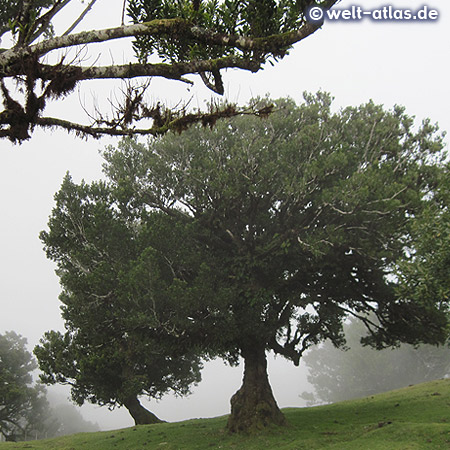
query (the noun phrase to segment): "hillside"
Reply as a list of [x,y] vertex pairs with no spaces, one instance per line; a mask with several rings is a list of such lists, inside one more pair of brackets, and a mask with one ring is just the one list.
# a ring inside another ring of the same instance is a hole
[[317,407],[284,409],[284,412],[290,424],[288,428],[273,428],[255,436],[230,435],[224,431],[226,417],[192,420],[183,422],[134,427],[120,430],[95,433],[86,433],[49,440],[18,443],[0,443],[0,450],[22,449],[45,450],[94,450],[197,449],[226,448],[250,450],[255,449],[346,449],[390,449],[412,450],[417,449],[450,449],[450,380],[438,380],[366,398]]

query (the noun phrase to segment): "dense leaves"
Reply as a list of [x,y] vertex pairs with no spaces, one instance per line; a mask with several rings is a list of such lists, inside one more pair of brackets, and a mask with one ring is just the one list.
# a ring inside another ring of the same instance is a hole
[[450,287],[450,213],[449,209],[450,199],[450,175],[448,164],[446,169],[440,176],[438,186],[428,200],[423,214],[412,222],[410,233],[414,240],[414,244],[399,263],[399,267],[397,273],[399,284],[397,291],[400,297],[420,304],[427,305],[437,303],[442,311],[449,311]]
[[[32,32],[36,31],[36,20],[42,13],[44,9],[49,7],[56,2],[53,0],[35,0],[31,2],[25,2],[22,0],[0,0],[0,36],[7,31],[10,31],[14,34],[18,33],[21,27],[28,25],[28,32]],[[27,25],[22,22],[27,19],[28,23]],[[28,16],[25,19],[24,15]]]
[[[157,273],[160,262],[151,249],[151,243],[159,238],[152,229],[136,226],[118,211],[111,195],[103,183],[75,185],[68,175],[56,197],[57,205],[49,222],[50,232],[43,232],[41,236],[49,257],[58,263],[58,271],[63,289],[60,299],[63,304],[62,311],[67,330],[65,334],[52,331],[47,333],[35,349],[43,375],[42,380],[47,383],[60,383],[72,385],[72,400],[81,405],[85,400],[102,405],[130,407],[141,394],[158,399],[169,390],[181,395],[189,393],[189,385],[199,380],[200,359],[180,341],[176,346],[172,341],[169,304],[161,303],[157,282],[164,283],[164,273],[161,280],[153,279],[153,272]],[[164,347],[160,342],[162,336],[167,339]]]
[[[370,341],[379,346],[394,344],[401,339],[415,344],[423,339],[433,342],[445,340],[442,329],[445,322],[436,304],[404,303],[396,298],[392,283],[387,278],[398,258],[402,257],[409,239],[408,224],[413,216],[420,215],[426,204],[425,199],[439,182],[439,155],[443,144],[434,127],[427,122],[414,133],[412,119],[399,106],[389,112],[371,103],[332,114],[330,97],[320,92],[317,96],[307,96],[305,105],[298,107],[289,101],[278,102],[279,112],[268,119],[245,118],[221,124],[211,132],[195,129],[180,137],[172,135],[161,141],[151,141],[147,147],[125,140],[118,151],[111,149],[107,154],[106,172],[120,195],[125,192],[130,205],[138,211],[157,209],[168,215],[188,219],[202,230],[202,243],[213,250],[223,265],[221,287],[233,290],[232,303],[221,308],[235,325],[229,333],[238,350],[245,342],[262,339],[265,346],[297,362],[303,350],[324,338],[329,338],[338,344],[341,340],[341,320],[349,314],[360,316],[371,330]],[[381,325],[372,324],[366,316],[369,312],[377,315]],[[427,328],[427,334],[417,332],[418,328]]]
[[[266,37],[291,31],[302,26],[306,22],[299,1],[282,1],[266,0],[262,1],[248,0],[244,1],[228,0],[223,1],[213,0],[200,1],[182,0],[176,2],[161,0],[133,0],[128,3],[128,11],[130,16],[135,23],[148,22],[155,19],[182,18],[191,21],[201,28],[225,34],[259,37]],[[166,61],[177,62],[208,58],[216,58],[228,55],[238,55],[241,51],[233,47],[204,45],[194,42],[182,41],[175,35],[163,40],[150,37],[138,37],[134,45],[140,60],[145,60],[155,52]],[[272,55],[284,56],[288,47],[281,45],[273,49]],[[249,58],[251,53],[245,53]]]
[[[277,112],[264,120],[250,116],[219,123],[213,130],[191,129],[181,136],[172,134],[148,142],[147,146],[128,138],[105,152],[107,184],[76,185],[66,179],[58,198],[71,190],[78,193],[59,203],[50,222],[50,232],[42,235],[49,256],[58,262],[60,275],[65,291],[62,296],[64,317],[73,334],[99,349],[107,336],[117,350],[123,342],[137,342],[133,335],[138,329],[140,346],[157,336],[157,343],[184,349],[192,345],[202,354],[222,356],[233,362],[242,355],[246,366],[243,387],[233,399],[229,429],[235,431],[259,428],[272,422],[283,424],[267,380],[265,353],[269,349],[298,364],[304,351],[327,338],[337,346],[344,345],[343,322],[349,315],[360,319],[368,329],[367,343],[379,348],[405,342],[413,344],[445,342],[448,334],[448,301],[432,297],[426,302],[397,294],[395,273],[400,262],[415,245],[412,223],[428,211],[428,200],[439,190],[445,171],[442,137],[427,120],[416,130],[411,119],[400,106],[388,111],[372,103],[333,112],[331,96],[321,93],[305,96],[305,103],[297,107],[290,99],[275,102]],[[263,109],[267,100],[258,100]],[[442,207],[432,212],[440,215]]]

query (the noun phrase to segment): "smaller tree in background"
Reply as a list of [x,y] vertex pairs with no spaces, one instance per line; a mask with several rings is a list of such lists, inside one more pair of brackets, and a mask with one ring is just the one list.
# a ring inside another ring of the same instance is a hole
[[26,349],[27,340],[11,330],[0,336],[0,432],[7,441],[25,440],[29,438],[40,438],[45,437],[47,432],[54,428],[55,424],[49,418],[49,407],[43,386],[33,382],[32,372],[36,369],[37,365],[32,356]]
[[332,403],[350,399],[363,397],[427,381],[438,379],[450,375],[450,348],[446,346],[437,347],[430,345],[423,345],[416,347],[406,344],[393,349],[376,350],[372,348],[361,345],[361,338],[365,336],[367,331],[362,322],[352,320],[345,325],[346,349],[338,349],[329,340],[318,346],[313,348],[304,356],[303,360],[309,371],[308,380],[314,387],[316,393],[304,392],[302,396],[309,404],[326,403]]
[[83,432],[96,432],[101,430],[97,423],[93,423],[84,419],[82,415],[75,406],[69,403],[65,400],[56,404],[53,403],[51,398],[49,398],[50,404],[52,408],[52,416],[57,420],[59,427],[50,435],[49,433],[48,437],[53,437],[73,434]]

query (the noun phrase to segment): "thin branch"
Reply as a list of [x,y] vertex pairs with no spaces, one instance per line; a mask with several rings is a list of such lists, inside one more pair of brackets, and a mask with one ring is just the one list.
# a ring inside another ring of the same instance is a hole
[[327,206],[329,207],[336,212],[342,215],[351,215],[355,213],[355,212],[354,208],[352,211],[345,211],[341,210],[333,205],[329,203],[325,203],[324,206],[327,207]]
[[219,94],[222,95],[224,94],[224,90],[223,81],[219,70],[214,70],[210,72],[209,72],[212,76],[214,83],[212,83],[206,72],[200,72],[200,76],[205,86],[214,92]]
[[[373,137],[375,129],[378,124],[378,122],[379,121],[375,120],[371,129],[369,137],[366,145],[365,152],[363,160],[363,162],[367,162],[368,152],[369,154],[370,147]],[[361,168],[357,171],[361,171],[363,169]]]
[[64,36],[69,34],[77,27],[92,8],[94,4],[95,4],[97,0],[91,0],[91,1],[84,10],[81,14],[76,20],[66,31],[63,35]]
[[123,3],[122,14],[121,25],[124,26],[125,24],[125,18],[126,8],[126,4],[127,0],[124,0]]
[[35,41],[39,37],[43,34],[50,24],[51,21],[59,11],[61,11],[67,4],[71,2],[71,0],[58,0],[49,11],[42,16],[37,19],[36,26],[37,24],[36,30],[31,39],[30,43]]
[[[267,106],[261,110],[250,111],[238,109],[231,105],[222,109],[206,113],[182,113],[172,119],[167,121],[161,125],[153,125],[148,128],[132,128],[97,127],[90,125],[83,125],[78,123],[56,118],[48,117],[40,117],[36,119],[36,125],[49,128],[56,127],[62,128],[68,131],[73,131],[77,134],[84,137],[90,136],[95,138],[99,138],[103,135],[117,136],[148,135],[158,135],[163,134],[170,130],[179,132],[194,124],[200,123],[204,126],[208,126],[222,118],[227,118],[239,115],[251,114],[258,116],[262,116],[267,114]],[[8,136],[7,130],[0,130],[0,136]]]
[[[336,307],[345,313],[350,315],[362,321],[370,333],[373,334],[373,328],[380,330],[381,326],[376,324],[376,323],[371,320],[366,316],[364,316],[352,310],[339,305]],[[376,311],[367,304],[365,305],[374,312]]]
[[388,202],[393,200],[402,193],[409,188],[406,186],[402,188],[402,189],[395,193],[389,198],[377,200],[371,201],[366,204],[371,205],[376,203],[387,202]]

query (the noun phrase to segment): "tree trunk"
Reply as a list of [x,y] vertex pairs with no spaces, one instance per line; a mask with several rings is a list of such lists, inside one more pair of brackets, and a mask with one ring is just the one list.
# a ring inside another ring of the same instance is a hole
[[231,414],[228,421],[227,427],[230,432],[252,432],[260,430],[270,425],[286,425],[287,423],[283,414],[278,407],[272,392],[267,373],[267,361],[264,347],[254,347],[243,350],[241,354],[244,359],[244,372],[243,383],[241,387],[231,399]]
[[144,408],[139,401],[137,397],[129,397],[124,401],[124,405],[128,410],[130,414],[133,418],[136,425],[142,425],[149,424],[162,423],[163,421],[159,419],[156,415]]

